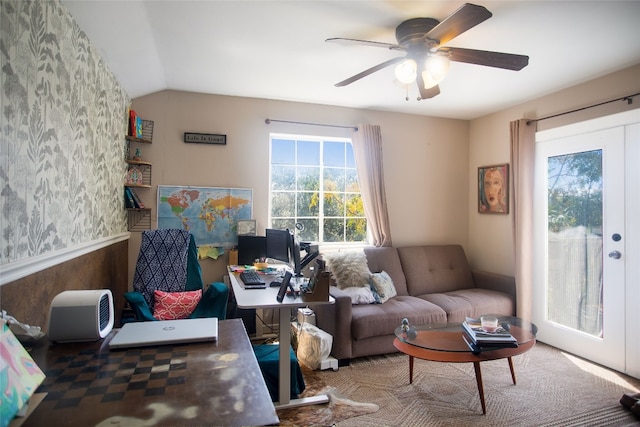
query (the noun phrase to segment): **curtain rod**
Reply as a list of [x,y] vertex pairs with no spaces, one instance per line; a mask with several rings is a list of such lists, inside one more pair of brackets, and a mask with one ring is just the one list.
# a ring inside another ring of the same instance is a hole
[[352,129],[356,131],[358,130],[358,128],[354,126],[347,126],[327,124],[315,123],[304,122],[292,121],[272,119],[267,118],[265,121],[266,124],[269,124],[273,122],[288,123],[295,124],[310,125],[317,126],[332,127],[339,128]]
[[619,101],[627,101],[628,105],[633,103],[633,98],[640,95],[640,92],[633,94],[629,95],[592,105],[576,109],[560,113],[536,119],[532,119],[527,121],[527,125],[541,121],[561,116],[581,111],[592,108]]

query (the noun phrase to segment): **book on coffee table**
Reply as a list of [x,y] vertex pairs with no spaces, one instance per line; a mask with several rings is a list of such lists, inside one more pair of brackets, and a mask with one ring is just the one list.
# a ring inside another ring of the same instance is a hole
[[473,343],[482,346],[507,346],[512,347],[517,346],[517,341],[505,326],[499,325],[495,331],[489,332],[483,329],[479,320],[467,317],[462,324],[463,329],[469,337]]

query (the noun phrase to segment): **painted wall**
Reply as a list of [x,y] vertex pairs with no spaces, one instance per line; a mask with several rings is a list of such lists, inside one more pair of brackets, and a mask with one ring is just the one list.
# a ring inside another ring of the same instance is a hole
[[[132,106],[142,118],[154,120],[153,145],[143,148],[143,159],[153,162],[152,189],[138,191],[145,205],[153,207],[152,227],[156,224],[156,185],[186,185],[252,188],[254,192],[254,212],[259,234],[264,234],[268,216],[269,132],[350,137],[352,130],[278,123],[265,124],[265,118],[352,126],[362,122],[381,125],[383,140],[384,169],[393,244],[397,246],[427,243],[452,243],[467,244],[468,162],[468,121],[463,121],[308,104],[171,91],[164,91],[133,100]],[[185,144],[183,138],[184,131],[227,134],[227,145]],[[220,280],[225,270],[226,259],[217,261],[205,260],[201,261],[206,281]],[[132,278],[139,247],[139,233],[133,233],[130,242],[130,274]]]
[[[512,215],[490,215],[478,213],[477,208],[477,167],[510,162],[510,122],[522,118],[540,118],[604,102],[640,92],[640,64],[618,72],[553,93],[509,109],[474,120],[470,122],[469,151],[469,183],[468,212],[469,230],[467,254],[473,267],[511,275],[515,273],[512,227]],[[537,122],[537,130],[543,130],[637,108],[640,101],[640,97],[636,97],[633,104],[621,101],[543,121]]]

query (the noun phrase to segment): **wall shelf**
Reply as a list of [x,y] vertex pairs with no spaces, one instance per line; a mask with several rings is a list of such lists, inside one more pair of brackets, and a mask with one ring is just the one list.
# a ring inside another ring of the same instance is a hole
[[[140,138],[129,135],[125,136],[126,143],[125,152],[125,161],[128,166],[124,186],[130,187],[133,194],[133,188],[151,188],[152,174],[151,175],[152,163],[138,158],[134,158],[137,153],[132,151],[131,145],[140,143],[145,144],[152,144],[154,121],[142,120],[142,134]],[[128,223],[128,231],[143,231],[151,228],[151,208],[142,208],[124,207],[127,211]],[[143,205],[142,201],[136,200],[135,206]],[[133,203],[129,203],[125,200],[126,206],[132,206]],[[135,198],[139,199],[138,195],[134,194]]]
[[127,208],[128,216],[128,231],[142,231],[147,230],[151,228],[151,208],[139,209]]
[[[151,186],[152,169],[151,164],[147,162],[143,162],[131,163],[131,161],[126,161],[130,165],[127,171],[127,176],[125,182],[125,186],[131,187],[150,188]],[[133,181],[137,179],[137,182]]]

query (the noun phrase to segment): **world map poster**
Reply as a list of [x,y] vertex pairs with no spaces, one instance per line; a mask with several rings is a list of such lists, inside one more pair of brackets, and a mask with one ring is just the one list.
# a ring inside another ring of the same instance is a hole
[[158,186],[158,229],[184,229],[190,231],[194,236],[198,246],[207,245],[226,248],[237,246],[237,220],[252,220],[252,189],[184,186]]

